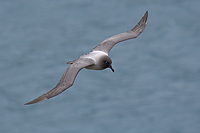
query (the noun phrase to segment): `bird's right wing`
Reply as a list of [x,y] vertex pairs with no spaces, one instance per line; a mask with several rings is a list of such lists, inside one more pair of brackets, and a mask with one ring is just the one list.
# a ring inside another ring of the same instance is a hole
[[109,52],[115,44],[120,43],[118,42],[124,41],[130,39],[137,38],[144,30],[146,26],[148,18],[148,11],[146,11],[146,12],[139,22],[137,23],[135,27],[128,31],[120,34],[115,35],[109,38],[108,38],[91,50],[94,51],[103,51],[107,53],[109,53]]
[[61,93],[73,85],[75,79],[77,75],[80,70],[86,67],[94,64],[94,61],[92,59],[84,58],[80,58],[78,59],[71,65],[70,65],[64,73],[58,84],[52,89],[44,94],[33,100],[25,104],[25,105],[37,103],[48,99],[53,97]]

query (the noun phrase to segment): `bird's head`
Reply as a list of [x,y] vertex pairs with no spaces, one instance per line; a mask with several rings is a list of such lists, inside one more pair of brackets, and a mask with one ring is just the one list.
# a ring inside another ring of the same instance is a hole
[[114,72],[114,68],[113,70],[111,63],[112,65],[112,59],[111,61],[110,57],[106,56],[101,60],[101,66],[104,68],[102,69],[109,68]]

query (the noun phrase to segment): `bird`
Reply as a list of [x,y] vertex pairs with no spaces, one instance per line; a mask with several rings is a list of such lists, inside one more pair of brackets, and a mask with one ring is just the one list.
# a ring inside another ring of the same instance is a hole
[[148,11],[146,11],[144,15],[136,25],[131,30],[113,36],[106,39],[95,47],[88,53],[90,54],[86,54],[75,60],[66,63],[71,65],[66,69],[66,70],[58,83],[54,88],[40,96],[33,100],[24,104],[25,105],[27,105],[37,103],[49,99],[58,95],[73,85],[75,79],[79,71],[83,69],[83,68],[95,70],[102,70],[108,68],[112,70],[114,73],[114,70],[112,66],[112,61],[108,54],[112,48],[116,44],[123,41],[136,38],[143,32],[146,26],[148,18]]

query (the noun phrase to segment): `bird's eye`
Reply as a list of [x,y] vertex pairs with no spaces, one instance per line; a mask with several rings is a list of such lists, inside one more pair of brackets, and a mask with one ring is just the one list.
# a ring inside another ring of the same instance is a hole
[[108,64],[108,62],[106,61],[103,62],[106,64]]

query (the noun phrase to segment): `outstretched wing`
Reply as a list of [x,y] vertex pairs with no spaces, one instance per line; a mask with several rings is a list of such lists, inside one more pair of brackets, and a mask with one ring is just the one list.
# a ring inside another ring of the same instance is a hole
[[95,62],[91,59],[83,58],[79,58],[79,59],[75,61],[72,65],[70,65],[64,73],[58,84],[52,89],[44,94],[33,100],[25,104],[25,105],[37,103],[48,99],[60,94],[61,93],[73,85],[75,79],[79,71],[84,68],[90,65],[93,65],[94,63]]
[[146,11],[146,12],[139,22],[137,23],[135,27],[128,31],[120,34],[115,35],[109,38],[108,38],[91,50],[94,51],[103,51],[107,53],[109,53],[109,52],[115,44],[120,43],[118,42],[124,41],[130,39],[137,38],[144,30],[146,26],[148,18],[148,11]]

